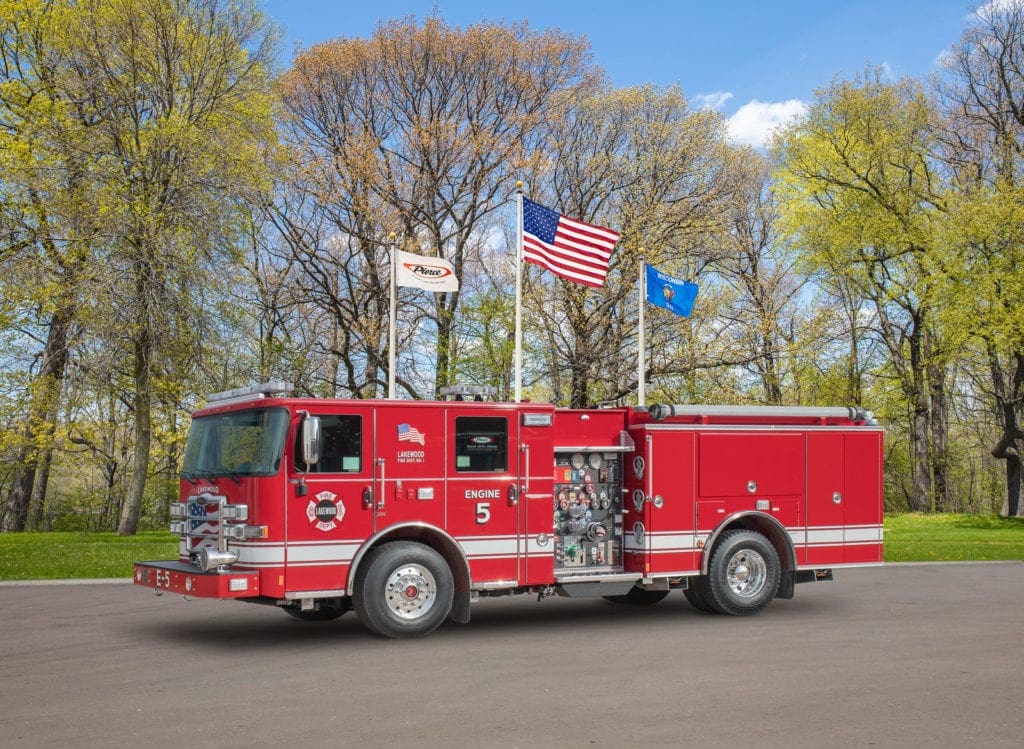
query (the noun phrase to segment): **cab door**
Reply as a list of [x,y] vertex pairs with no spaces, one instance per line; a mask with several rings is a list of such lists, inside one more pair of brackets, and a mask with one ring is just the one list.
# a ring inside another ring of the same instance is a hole
[[521,563],[524,552],[520,531],[519,441],[517,413],[514,409],[452,406],[446,409],[447,446],[450,451],[446,459],[447,490],[446,494],[447,528],[465,550],[474,583],[500,583],[514,585],[521,579]]
[[441,410],[437,405],[404,401],[393,401],[376,407],[376,472],[377,488],[375,518],[377,532],[396,525],[419,523],[444,527],[444,464],[447,445]]
[[349,567],[358,547],[374,533],[375,461],[374,447],[375,441],[374,410],[370,407],[346,404],[315,404],[309,413],[321,420],[321,449],[318,462],[308,466],[302,462],[300,441],[301,418],[296,428],[286,494],[285,589],[287,593],[342,590],[346,587]]

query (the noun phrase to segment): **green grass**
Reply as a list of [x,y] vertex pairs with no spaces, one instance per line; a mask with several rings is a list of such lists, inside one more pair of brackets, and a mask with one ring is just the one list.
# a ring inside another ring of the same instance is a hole
[[0,580],[12,580],[128,577],[132,576],[133,562],[141,560],[176,559],[178,554],[178,538],[165,531],[141,532],[135,536],[121,537],[113,533],[80,533],[58,532],[36,533],[0,533]]
[[885,517],[885,562],[928,561],[961,561],[1024,560],[1024,518],[1006,518],[952,514],[932,514],[908,513]]
[[[120,537],[113,533],[0,533],[0,580],[14,580],[130,577],[134,560],[177,559],[178,539],[167,532],[141,532],[133,537]],[[1024,520],[947,514],[900,514],[885,517],[885,560],[889,562],[928,561],[1024,560]]]

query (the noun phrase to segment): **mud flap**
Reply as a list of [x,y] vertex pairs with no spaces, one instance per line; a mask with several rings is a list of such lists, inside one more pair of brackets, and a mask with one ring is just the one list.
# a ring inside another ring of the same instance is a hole
[[470,622],[470,606],[471,596],[469,592],[457,592],[454,594],[451,611],[448,618],[455,623],[464,624]]
[[796,573],[792,571],[783,571],[781,575],[780,582],[775,597],[781,599],[792,599],[794,595]]

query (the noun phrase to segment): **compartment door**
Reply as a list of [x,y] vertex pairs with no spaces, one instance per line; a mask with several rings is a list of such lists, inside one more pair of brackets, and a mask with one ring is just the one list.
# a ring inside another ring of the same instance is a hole
[[843,553],[846,499],[846,482],[845,437],[843,433],[809,432],[807,436],[807,498],[805,555],[802,559],[797,545],[797,564],[818,565],[837,564],[843,562]]
[[646,571],[653,575],[689,572],[698,568],[699,562],[696,545],[696,514],[695,501],[697,478],[696,431],[650,431],[645,434],[647,463],[647,473],[643,488],[646,499],[643,514],[645,519],[648,567]]

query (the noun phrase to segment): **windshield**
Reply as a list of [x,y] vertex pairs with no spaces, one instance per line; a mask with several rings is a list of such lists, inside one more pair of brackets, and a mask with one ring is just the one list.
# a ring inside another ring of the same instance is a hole
[[233,478],[243,476],[266,476],[276,474],[279,468],[289,422],[289,412],[282,408],[264,408],[201,417],[193,420],[186,449],[182,470],[183,478],[227,476]]

